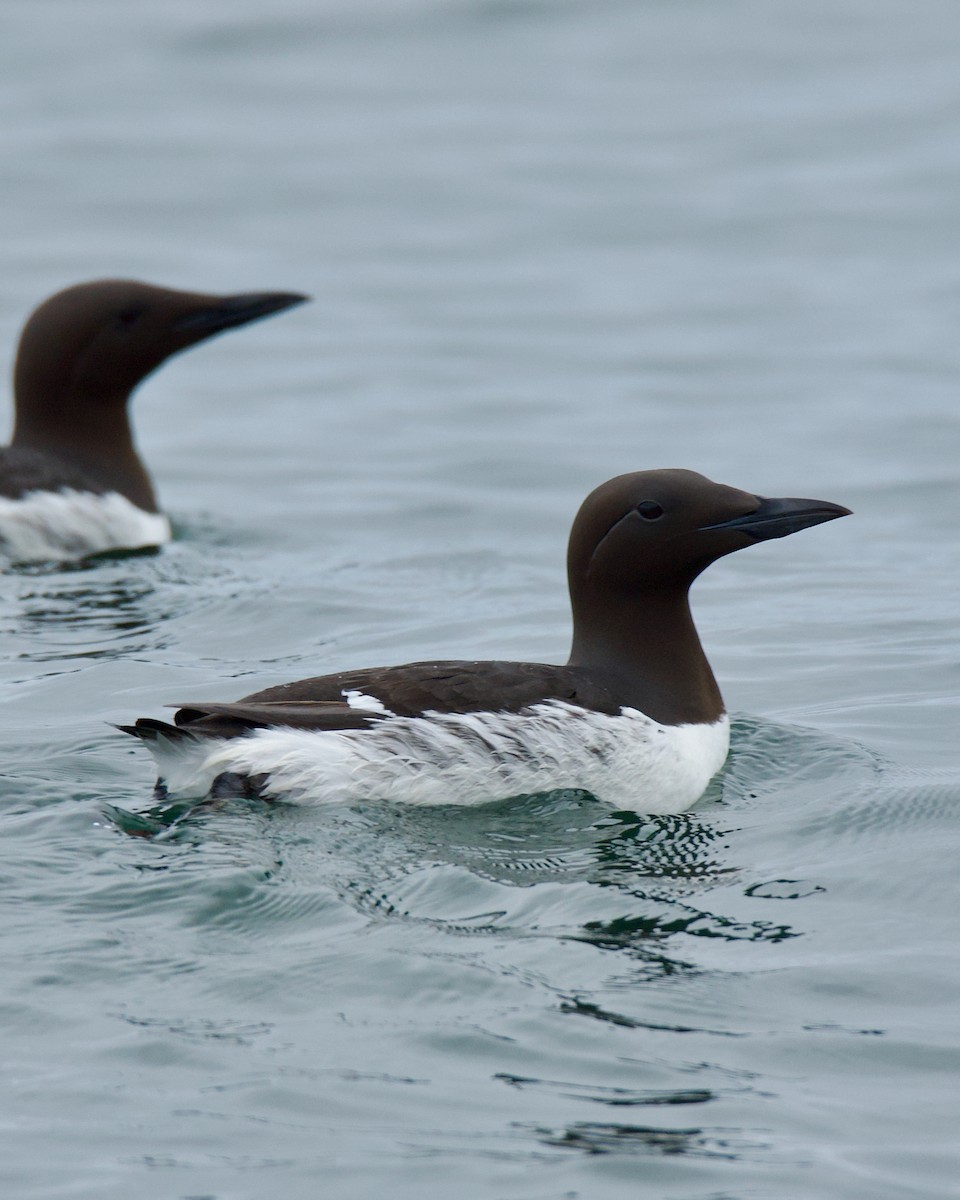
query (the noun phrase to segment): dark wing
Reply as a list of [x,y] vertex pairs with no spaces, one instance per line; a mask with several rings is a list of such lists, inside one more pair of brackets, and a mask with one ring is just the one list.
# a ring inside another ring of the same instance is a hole
[[193,704],[179,709],[174,718],[177,727],[191,729],[199,723],[203,725],[203,732],[214,732],[213,725],[220,736],[235,736],[254,727],[280,726],[297,729],[322,729],[335,730],[364,728],[384,718],[384,714],[372,713],[350,707],[345,701],[305,701],[287,700],[279,701],[252,700],[233,703]]
[[[255,728],[278,726],[315,730],[362,729],[394,716],[417,717],[429,712],[462,713],[479,711],[518,712],[545,700],[560,700],[608,713],[619,712],[620,703],[606,686],[586,678],[575,668],[545,664],[492,661],[451,661],[342,672],[269,688],[232,703],[192,703],[177,711],[174,727],[146,719],[123,729],[142,737],[198,735],[221,737],[239,736]],[[367,706],[379,703],[386,712]]]
[[620,708],[606,688],[586,679],[578,669],[559,665],[489,660],[485,661],[452,661],[411,663],[398,666],[341,672],[270,688],[245,698],[240,703],[262,702],[333,703],[344,704],[351,693],[359,694],[354,703],[377,702],[395,716],[419,716],[426,712],[455,713],[479,711],[516,712],[548,698],[582,704],[604,711],[615,712]]
[[81,468],[40,450],[21,449],[17,446],[0,446],[0,495],[16,501],[29,492],[58,492],[65,487],[71,487],[74,491],[102,493],[108,489],[100,484]]
[[37,450],[8,446],[0,448],[0,496],[17,499],[32,491],[57,491],[65,488],[101,494],[107,489],[81,469],[55,456]]
[[163,736],[169,740],[180,740],[186,736],[236,737],[249,733],[252,729],[273,726],[298,729],[325,729],[329,730],[365,728],[383,718],[383,714],[369,713],[351,707],[344,702],[241,701],[236,703],[194,703],[177,711],[173,725],[148,718],[139,718],[133,726],[117,726],[123,731],[149,742]]

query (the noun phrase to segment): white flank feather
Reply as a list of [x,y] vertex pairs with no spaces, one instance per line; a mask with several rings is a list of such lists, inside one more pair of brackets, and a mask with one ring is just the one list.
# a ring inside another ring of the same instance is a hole
[[166,516],[141,510],[119,493],[99,494],[68,489],[57,491],[33,491],[18,499],[0,498],[0,550],[15,562],[51,561],[74,559],[111,550],[144,548],[164,544],[171,539],[171,528]]
[[713,724],[662,725],[630,707],[613,716],[595,713],[564,702],[549,701],[531,707],[522,715],[505,713],[429,714],[419,718],[393,717],[364,730],[319,731],[269,727],[235,739],[189,738],[172,742],[162,738],[150,744],[171,795],[204,796],[220,773],[268,777],[263,791],[276,798],[310,805],[375,799],[424,805],[469,804],[561,788],[585,789],[609,805],[654,813],[679,813],[695,802],[726,759],[730,724],[726,715]]
[[389,715],[393,715],[378,698],[364,693],[358,689],[345,689],[341,692],[347,703],[348,707],[365,711]]

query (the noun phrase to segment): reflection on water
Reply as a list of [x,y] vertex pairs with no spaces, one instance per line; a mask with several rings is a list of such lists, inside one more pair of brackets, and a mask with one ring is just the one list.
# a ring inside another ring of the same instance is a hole
[[625,886],[638,877],[654,878],[682,893],[688,884],[733,870],[717,857],[727,831],[713,820],[713,814],[647,815],[609,809],[587,792],[564,789],[472,807],[427,808],[369,805],[360,811],[373,828],[392,833],[410,844],[415,855],[429,853],[434,860],[455,863],[495,882],[525,887],[544,882],[584,880],[602,886]]
[[[0,631],[15,638],[19,647],[18,659],[30,662],[120,659],[165,647],[169,643],[171,621],[182,620],[223,600],[238,576],[233,553],[222,549],[181,544],[156,551],[115,552],[68,564],[41,564],[18,568],[2,575],[3,591],[0,597]],[[206,587],[198,590],[195,579],[202,564]]]
[[677,1155],[722,1159],[733,1161],[768,1148],[768,1142],[735,1136],[724,1130],[656,1128],[652,1126],[591,1122],[575,1122],[561,1130],[541,1129],[533,1130],[544,1144],[564,1149],[577,1150],[590,1154]]
[[[662,941],[675,934],[717,938],[729,941],[741,940],[778,942],[797,935],[789,926],[763,921],[744,923],[688,905],[679,905],[674,901],[667,901],[670,906],[664,914],[625,915],[606,922],[588,922],[585,926],[585,937],[595,945],[608,949],[629,949],[647,953],[650,941]],[[657,904],[660,898],[630,889],[635,898]]]
[[[343,895],[362,908],[405,921],[425,920],[451,931],[574,939],[629,956],[649,977],[693,970],[680,947],[688,937],[778,943],[798,933],[783,921],[737,919],[705,905],[701,898],[719,883],[736,879],[739,867],[729,857],[730,821],[724,809],[667,816],[611,812],[586,793],[556,792],[475,809],[364,811],[378,850],[376,879],[369,883],[353,873]],[[443,916],[466,873],[493,886],[478,893],[486,899],[482,914]]]
[[155,644],[157,623],[169,619],[170,613],[151,603],[155,589],[151,582],[127,577],[108,584],[96,579],[87,587],[68,586],[58,583],[41,590],[32,590],[22,593],[18,625],[22,636],[32,644],[31,649],[22,651],[19,657],[25,661],[46,662],[62,659],[94,659],[116,657],[116,643],[122,643],[124,651],[142,652],[148,644]]
[[119,563],[142,558],[156,558],[165,551],[159,546],[146,546],[137,548],[112,549],[75,559],[70,559],[59,562],[54,561],[15,563],[4,563],[4,569],[11,574],[26,577],[56,576],[74,573],[97,573],[105,566],[111,563]]
[[576,1082],[547,1080],[504,1073],[498,1073],[493,1077],[521,1090],[528,1088],[544,1088],[566,1097],[614,1107],[633,1107],[685,1105],[706,1103],[714,1098],[714,1093],[706,1089],[668,1090],[639,1090],[620,1087],[600,1087]]
[[158,599],[158,585],[169,573],[169,565],[152,551],[115,553],[68,564],[46,564],[20,568],[5,577],[4,625],[20,642],[19,660],[30,662],[107,659],[138,651],[161,641],[158,631],[171,616],[170,597]]
[[627,812],[616,812],[597,823],[597,828],[608,827],[612,835],[597,842],[597,857],[599,881],[611,883],[628,882],[625,876],[635,877],[639,867],[643,875],[665,880],[694,882],[704,878],[714,878],[735,869],[722,863],[717,856],[723,845],[722,839],[731,831],[720,827],[711,817],[693,813],[658,816],[644,816]]
[[736,1031],[711,1029],[698,1026],[662,1023],[640,1020],[602,1007],[596,1004],[573,997],[562,1002],[559,1011],[569,1014],[583,1016],[620,1027],[636,1029],[647,1029],[655,1031],[685,1034],[690,1033],[707,1034],[720,1037],[740,1037],[745,1035]]

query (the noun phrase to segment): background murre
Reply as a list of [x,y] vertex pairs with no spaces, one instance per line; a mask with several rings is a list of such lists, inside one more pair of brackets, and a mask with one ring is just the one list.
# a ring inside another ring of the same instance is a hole
[[103,280],[71,286],[47,299],[32,313],[21,333],[14,370],[15,419],[11,445],[0,449],[0,550],[15,562],[72,559],[110,550],[148,548],[170,540],[170,522],[159,509],[152,481],[136,449],[128,408],[131,394],[142,380],[173,355],[215,335],[303,303],[308,298],[297,293],[266,292],[217,296],[169,289],[129,280]]

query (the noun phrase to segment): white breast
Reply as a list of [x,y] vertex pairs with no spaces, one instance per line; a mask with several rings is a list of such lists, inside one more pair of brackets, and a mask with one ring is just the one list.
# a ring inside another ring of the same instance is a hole
[[152,744],[162,777],[172,795],[204,796],[219,773],[232,772],[246,776],[268,775],[265,791],[273,797],[308,804],[378,799],[423,805],[470,804],[561,788],[585,789],[612,806],[653,813],[675,813],[694,804],[725,760],[729,743],[729,723],[726,715],[713,724],[663,726],[633,708],[614,716],[599,714],[562,702],[552,701],[531,707],[525,714],[429,714],[421,718],[394,717],[363,730],[313,732],[283,728],[264,729],[233,740],[190,739]]
[[12,561],[27,562],[74,559],[114,549],[137,549],[164,544],[171,539],[170,523],[164,515],[144,512],[118,493],[99,494],[65,489],[60,491],[33,491],[18,499],[0,498],[0,548]]

